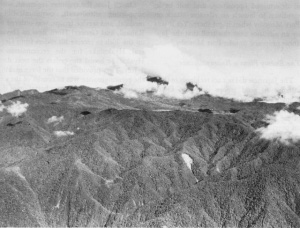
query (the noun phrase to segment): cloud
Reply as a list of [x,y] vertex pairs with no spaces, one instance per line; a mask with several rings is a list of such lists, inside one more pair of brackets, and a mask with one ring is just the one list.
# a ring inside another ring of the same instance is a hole
[[54,134],[58,137],[69,136],[74,135],[74,132],[68,131],[54,131]]
[[[205,91],[215,96],[219,96],[244,101],[251,101],[255,98],[263,98],[267,103],[280,102],[289,103],[299,101],[300,95],[300,91],[297,87],[300,82],[300,77],[293,77],[295,69],[291,68],[291,75],[284,75],[284,69],[279,67],[266,67],[266,66],[251,68],[246,71],[237,66],[226,71],[221,71],[198,60],[186,54],[171,44],[147,47],[138,52],[127,49],[119,49],[113,52],[111,59],[111,64],[106,67],[101,77],[107,78],[105,82],[112,84],[117,84],[124,83],[124,89],[140,92],[144,92],[148,90],[154,90],[156,95],[180,99],[187,99],[204,93]],[[168,86],[158,85],[146,81],[146,75],[160,76],[165,80],[169,82]],[[203,93],[197,90],[186,92],[186,82],[196,84],[203,89]],[[257,77],[263,73],[260,72],[265,72],[265,75]]]
[[[164,96],[181,99],[187,99],[202,94],[196,90],[186,92],[186,82],[194,82],[197,74],[196,68],[192,67],[197,65],[196,61],[191,58],[180,51],[172,45],[162,45],[149,48],[144,48],[142,52],[137,53],[127,49],[116,50],[111,57],[112,64],[103,71],[109,76],[107,83],[116,84],[124,83],[123,94],[132,97],[132,96],[137,97],[133,92],[139,93],[137,92],[155,91],[154,93],[159,96]],[[169,86],[160,85],[146,81],[146,75],[160,76],[165,80],[169,82]],[[203,66],[202,70],[203,74],[205,70],[207,73],[211,70]]]
[[5,107],[8,113],[9,113],[13,116],[17,117],[26,112],[29,105],[26,103],[23,104],[19,101],[15,102],[12,102],[14,103],[7,107]]
[[59,117],[55,116],[52,116],[52,117],[48,119],[47,123],[61,122],[65,119],[64,118],[63,116]]
[[188,155],[187,154],[183,154],[181,155],[188,168],[191,170],[191,166],[193,162],[192,158]]
[[279,141],[285,144],[290,144],[288,143],[294,142],[294,143],[300,140],[300,116],[290,112],[282,110],[283,111],[276,112],[272,115],[268,115],[266,116],[266,120],[269,124],[267,127],[256,130],[260,133],[261,133],[261,137],[268,140],[272,140],[274,139]]

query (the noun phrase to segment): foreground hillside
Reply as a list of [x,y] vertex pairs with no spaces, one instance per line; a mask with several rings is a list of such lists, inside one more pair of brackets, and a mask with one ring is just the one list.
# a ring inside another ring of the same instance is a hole
[[[264,119],[266,115],[288,108],[283,104],[268,104],[260,102],[243,103],[202,95],[189,100],[167,99],[146,94],[134,99],[124,98],[121,94],[106,90],[97,90],[86,87],[68,87],[60,90],[53,90],[41,94],[36,91],[16,92],[0,96],[3,105],[8,107],[15,102],[28,105],[25,112],[15,114],[8,109],[0,112],[0,226],[94,226],[175,227],[300,227],[300,152],[298,143],[286,145],[279,142],[262,139],[256,130],[267,125]],[[295,104],[289,107],[289,111],[298,112]]]

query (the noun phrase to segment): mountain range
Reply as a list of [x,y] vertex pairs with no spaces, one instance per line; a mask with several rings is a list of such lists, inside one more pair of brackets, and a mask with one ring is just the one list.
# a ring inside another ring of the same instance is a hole
[[[91,88],[84,86],[67,86],[61,89],[55,89],[41,93],[36,90],[16,91],[1,95],[0,120],[0,226],[46,227],[93,227],[239,227],[300,227],[300,151],[298,142],[285,144],[277,140],[269,140],[262,138],[259,129],[269,126],[266,116],[282,110],[299,115],[298,103],[287,105],[283,103],[266,103],[256,100],[252,102],[242,102],[204,94],[188,99],[175,99],[148,93],[139,93],[137,98],[125,98],[122,93],[122,86],[116,90]],[[192,90],[197,86],[187,82],[187,89]],[[168,84],[164,80],[160,84]]]

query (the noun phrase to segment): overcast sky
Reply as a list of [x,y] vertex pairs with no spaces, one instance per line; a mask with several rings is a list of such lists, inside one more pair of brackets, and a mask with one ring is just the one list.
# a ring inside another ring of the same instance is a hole
[[[230,0],[197,0],[193,1],[161,0],[103,0],[99,1],[85,0],[0,0],[0,94],[16,89],[27,89],[36,88],[41,91],[70,84],[75,85],[83,84],[94,87],[105,86],[112,83],[123,83],[122,79],[134,80],[138,77],[144,78],[145,71],[160,74],[172,81],[172,76],[178,81],[185,81],[184,77],[199,83],[212,79],[216,83],[223,83],[222,88],[233,88],[224,83],[235,84],[250,91],[260,81],[265,81],[264,86],[268,85],[277,89],[283,85],[293,91],[297,89],[295,83],[299,82],[300,54],[300,2],[293,0],[252,1]],[[205,85],[207,90],[211,89],[211,85]],[[181,74],[176,76],[175,70]]]

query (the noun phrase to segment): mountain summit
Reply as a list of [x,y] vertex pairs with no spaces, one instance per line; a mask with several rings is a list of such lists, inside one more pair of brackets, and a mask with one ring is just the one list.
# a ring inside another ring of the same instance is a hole
[[[0,110],[0,226],[20,226],[24,227],[43,226],[60,227],[64,226],[135,227],[300,227],[300,145],[297,140],[285,143],[279,140],[264,138],[261,132],[279,119],[299,115],[298,103],[294,103],[287,107],[284,103],[249,102],[245,103],[204,94],[188,99],[181,100],[158,96],[148,93],[140,93],[137,98],[127,98],[122,95],[122,87],[115,89],[95,89],[83,86],[68,86],[61,89],[56,89],[40,93],[34,90],[22,92],[18,91],[0,96],[1,103]],[[161,78],[149,79],[159,84],[167,84]],[[196,85],[188,84],[188,89],[193,90]]]

